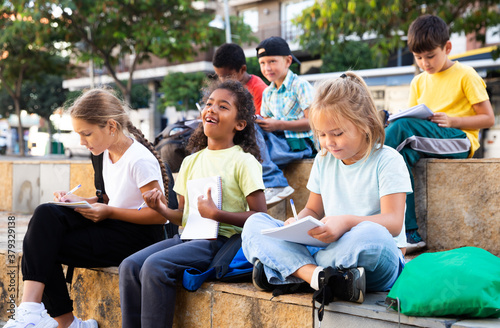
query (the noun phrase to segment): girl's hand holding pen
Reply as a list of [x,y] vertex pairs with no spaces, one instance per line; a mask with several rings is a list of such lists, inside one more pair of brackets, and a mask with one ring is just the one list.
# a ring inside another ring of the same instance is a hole
[[73,194],[81,187],[81,183],[68,192],[62,191],[58,191],[54,192],[54,200],[60,202],[72,202],[79,201],[83,199],[82,197],[76,196]]

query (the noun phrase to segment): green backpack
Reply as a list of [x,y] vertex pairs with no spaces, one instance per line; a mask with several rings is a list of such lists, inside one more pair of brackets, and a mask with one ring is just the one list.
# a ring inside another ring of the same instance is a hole
[[401,313],[411,316],[450,316],[473,317],[491,317],[496,318],[500,317],[500,258],[483,249],[472,247],[466,247],[447,251],[422,254],[409,262],[405,267],[387,297],[386,302],[397,311],[399,305]]

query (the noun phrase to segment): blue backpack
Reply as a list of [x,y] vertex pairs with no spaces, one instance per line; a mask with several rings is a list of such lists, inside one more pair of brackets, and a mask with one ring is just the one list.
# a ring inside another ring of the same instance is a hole
[[183,287],[190,291],[195,291],[207,280],[217,280],[225,282],[244,282],[251,281],[253,266],[245,257],[241,248],[241,234],[237,234],[230,237],[217,253],[208,269],[204,272],[194,269],[188,269],[184,271],[183,282]]

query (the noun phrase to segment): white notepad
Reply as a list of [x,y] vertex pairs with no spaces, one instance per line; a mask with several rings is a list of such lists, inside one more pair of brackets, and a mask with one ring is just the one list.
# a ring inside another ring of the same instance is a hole
[[48,203],[66,207],[71,208],[92,208],[92,207],[87,201],[71,202],[61,202],[49,201]]
[[211,219],[202,217],[199,212],[197,207],[199,195],[206,197],[208,188],[211,188],[211,196],[218,209],[221,209],[222,195],[222,182],[220,176],[214,176],[212,177],[196,179],[187,181],[187,188],[189,204],[189,215],[185,226],[180,238],[184,240],[195,239],[216,239],[218,235],[219,222]]
[[284,226],[276,228],[266,229],[261,230],[261,234],[280,239],[301,244],[313,246],[319,246],[323,247],[329,245],[321,241],[312,237],[308,233],[308,231],[319,226],[325,225],[320,221],[311,216],[307,216],[294,222]]
[[431,116],[435,114],[424,104],[421,104],[417,105],[399,112],[400,113],[393,114],[389,116],[388,121],[392,121],[399,118],[406,117],[423,119],[427,119],[430,115]]

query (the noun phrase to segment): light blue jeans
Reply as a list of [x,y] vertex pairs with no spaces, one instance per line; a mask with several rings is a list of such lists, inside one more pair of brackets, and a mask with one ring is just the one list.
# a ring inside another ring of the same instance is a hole
[[260,233],[262,229],[275,228],[283,225],[282,221],[277,220],[265,213],[256,213],[247,219],[242,234],[242,249],[249,262],[254,263],[258,258],[264,265],[264,270],[271,284],[283,284],[304,282],[300,279],[291,275],[303,265],[309,264],[342,269],[358,267],[364,267],[366,276],[367,291],[385,291],[390,289],[401,272],[405,262],[402,253],[398,248],[392,236],[386,228],[376,223],[366,221],[359,224],[346,233],[337,241],[330,244],[326,247],[318,247],[306,246],[266,236]]

